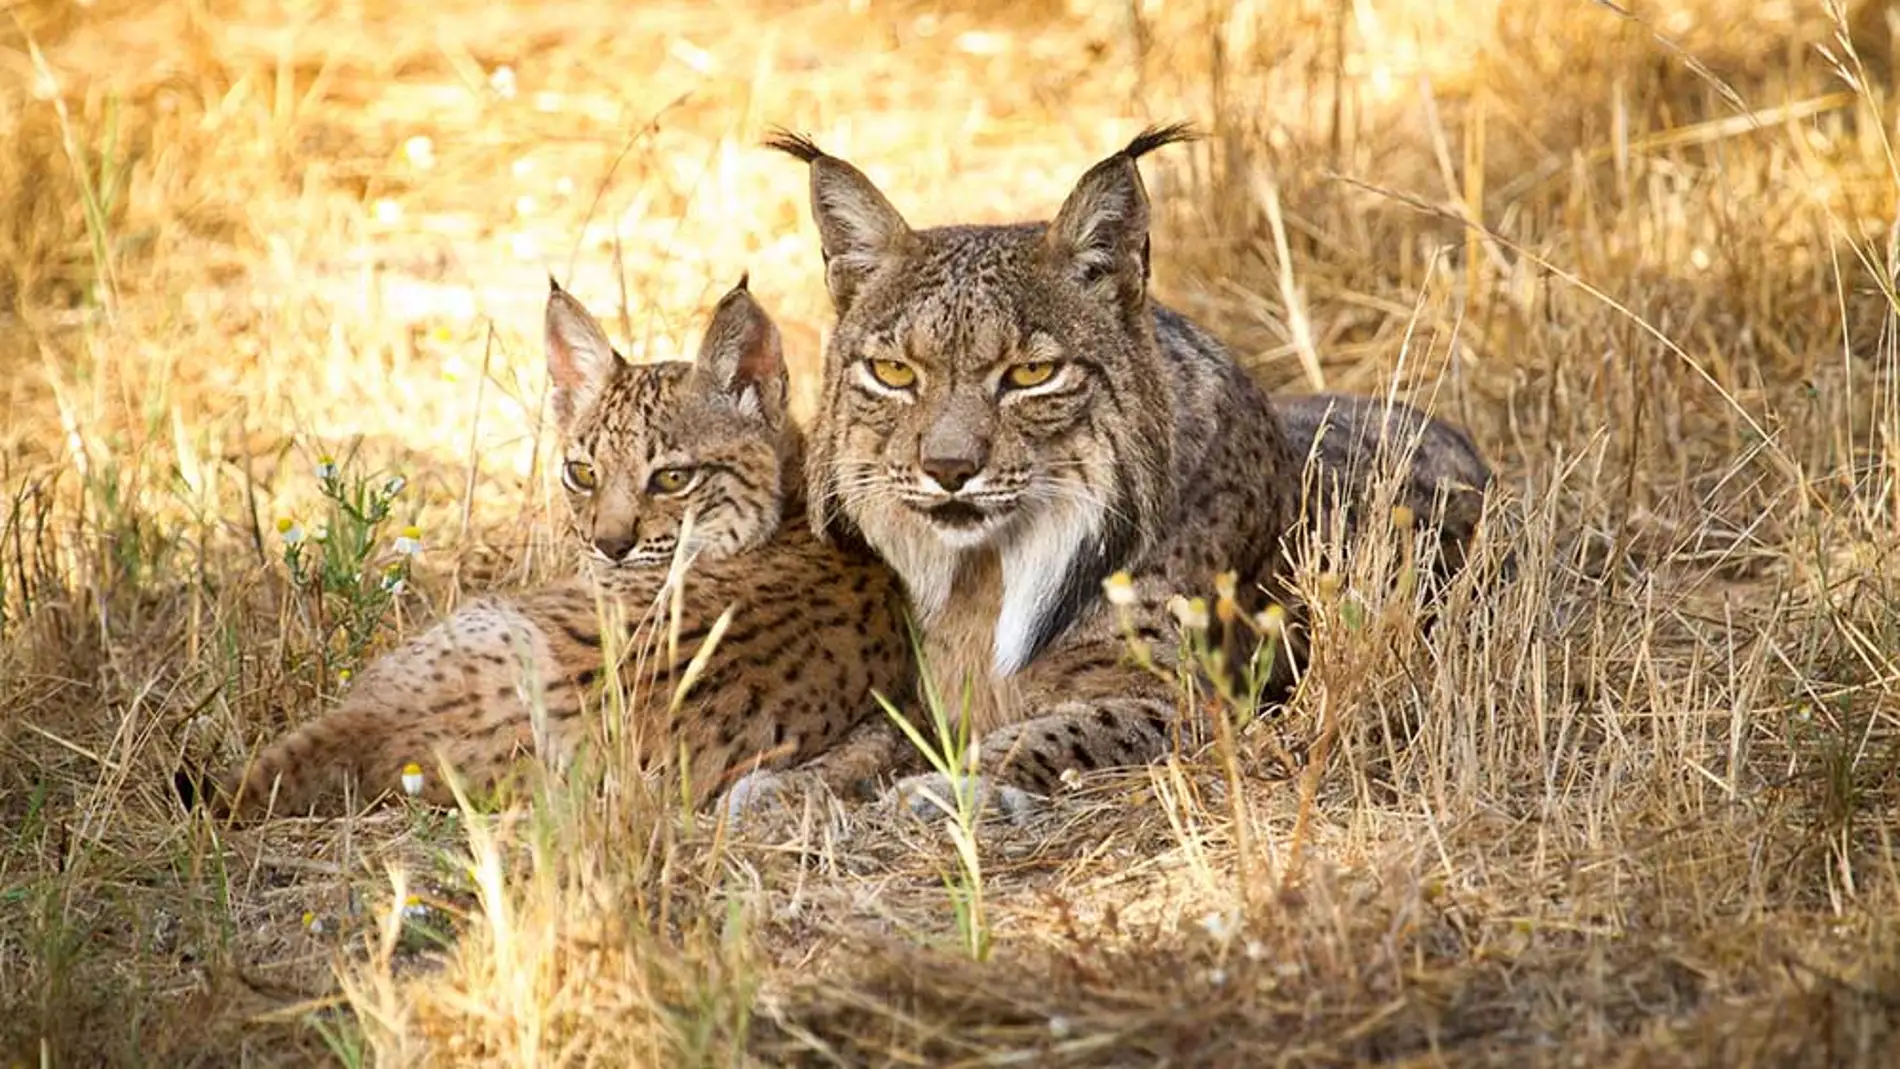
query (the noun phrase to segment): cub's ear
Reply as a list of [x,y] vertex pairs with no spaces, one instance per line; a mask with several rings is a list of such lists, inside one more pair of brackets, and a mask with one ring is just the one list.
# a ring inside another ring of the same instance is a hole
[[1184,123],[1146,129],[1118,153],[1090,168],[1071,192],[1046,232],[1046,254],[1055,268],[1073,279],[1093,296],[1124,311],[1138,310],[1144,300],[1149,268],[1149,202],[1135,161],[1157,148],[1196,136]]
[[749,276],[743,276],[736,287],[724,296],[714,310],[695,361],[695,373],[713,391],[728,398],[742,413],[763,418],[769,425],[779,426],[787,415],[788,380],[778,328],[749,291]]
[[561,427],[565,429],[595,402],[624,361],[614,350],[601,326],[580,302],[561,288],[550,275],[545,317],[545,345],[547,365],[552,386],[551,403]]
[[811,207],[820,235],[828,288],[836,311],[842,316],[861,287],[876,270],[902,253],[912,230],[890,202],[861,171],[841,159],[828,155],[807,137],[780,130],[767,137],[766,146],[793,156],[810,165]]

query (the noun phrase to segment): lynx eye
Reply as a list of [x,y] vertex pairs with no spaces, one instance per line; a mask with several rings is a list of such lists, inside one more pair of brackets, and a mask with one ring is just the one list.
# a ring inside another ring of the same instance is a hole
[[1008,387],[1017,389],[1030,388],[1047,383],[1056,373],[1058,366],[1055,361],[1032,361],[1011,366],[1006,373],[1004,381]]
[[693,480],[694,472],[691,468],[677,467],[661,469],[652,473],[649,480],[649,492],[659,494],[668,494],[677,493],[688,487]]
[[562,480],[567,489],[576,493],[590,493],[597,487],[597,476],[591,465],[583,461],[567,461],[562,470]]
[[870,370],[874,379],[880,384],[890,389],[905,390],[910,388],[915,384],[917,377],[915,369],[901,361],[884,359],[874,359],[869,361]]

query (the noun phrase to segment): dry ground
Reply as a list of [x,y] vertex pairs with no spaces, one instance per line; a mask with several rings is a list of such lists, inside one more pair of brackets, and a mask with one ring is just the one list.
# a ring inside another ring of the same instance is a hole
[[[1894,325],[1893,29],[1883,4],[1434,0],[925,4],[658,0],[649,3],[15,2],[0,5],[0,485],[0,1064],[990,1064],[1883,1065],[1900,1049],[1900,862],[1893,843],[1900,788],[1900,456]],[[735,839],[624,783],[605,795],[569,787],[496,818],[387,811],[350,821],[228,830],[181,811],[170,778],[183,759],[222,761],[319,709],[341,659],[322,603],[287,582],[274,520],[317,515],[316,458],[409,478],[393,522],[421,526],[427,550],[378,642],[439,614],[465,593],[554,571],[537,321],[549,269],[611,317],[633,354],[678,354],[710,300],[744,270],[786,327],[805,395],[827,317],[800,167],[754,147],[770,123],[804,130],[864,166],[916,223],[1047,215],[1079,172],[1146,122],[1180,117],[1212,136],[1151,161],[1159,288],[1232,342],[1271,388],[1396,389],[1470,425],[1501,467],[1495,547],[1517,553],[1519,581],[1497,593],[1458,590],[1447,622],[1421,641],[1362,575],[1343,584],[1294,707],[1218,755],[1087,782],[1031,826],[989,829],[979,851],[984,961],[968,955],[950,890],[976,891],[940,835],[871,807],[816,806]]]

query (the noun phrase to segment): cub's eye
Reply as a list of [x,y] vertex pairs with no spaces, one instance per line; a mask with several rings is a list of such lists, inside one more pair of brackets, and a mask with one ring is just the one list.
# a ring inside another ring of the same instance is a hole
[[1004,382],[1008,387],[1018,389],[1034,387],[1048,382],[1054,375],[1058,367],[1055,361],[1034,361],[1014,365],[1009,368],[1004,377]]
[[597,487],[597,476],[591,465],[583,461],[567,461],[562,470],[562,480],[567,489],[576,493],[589,493]]
[[882,386],[893,389],[909,389],[915,384],[917,376],[914,368],[900,361],[879,359],[875,359],[868,362],[873,376]]
[[649,478],[649,492],[664,494],[677,493],[684,489],[692,482],[694,471],[689,468],[668,468],[655,471]]

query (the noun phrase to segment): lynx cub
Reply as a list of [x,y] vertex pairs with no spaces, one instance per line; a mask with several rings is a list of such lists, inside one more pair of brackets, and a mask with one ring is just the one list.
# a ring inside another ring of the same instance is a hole
[[[244,772],[223,784],[223,811],[295,813],[337,806],[351,781],[364,798],[394,789],[409,761],[424,766],[424,799],[452,805],[452,795],[435,771],[438,754],[476,787],[492,784],[525,752],[565,759],[588,736],[606,649],[634,651],[624,665],[634,722],[621,726],[647,756],[671,757],[684,742],[699,800],[750,765],[781,766],[823,755],[852,732],[852,747],[875,746],[884,736],[855,725],[876,710],[873,691],[897,698],[910,681],[898,580],[867,551],[819,543],[803,516],[802,436],[786,411],[786,378],[777,331],[742,283],[717,306],[696,361],[634,366],[619,358],[588,311],[556,285],[547,304],[547,357],[565,449],[562,478],[595,575],[516,595],[483,598],[368,667],[338,708],[268,746]],[[728,607],[734,618],[676,716],[667,707],[687,663]],[[667,654],[668,562],[689,557],[676,655]],[[849,747],[813,768],[826,781],[860,775]],[[618,642],[603,632],[603,619],[620,620]],[[882,764],[889,754],[869,751],[855,759]],[[691,513],[690,543],[677,545]]]
[[[825,356],[821,399],[807,463],[814,526],[823,536],[860,535],[901,573],[940,693],[972,685],[982,770],[1005,787],[1050,792],[1065,770],[1142,763],[1163,754],[1178,715],[1175,688],[1126,662],[1125,641],[1103,598],[1103,580],[1121,570],[1132,574],[1135,630],[1162,657],[1175,648],[1165,600],[1176,592],[1209,593],[1219,572],[1234,570],[1249,612],[1285,592],[1282,538],[1300,515],[1301,455],[1266,398],[1217,341],[1149,296],[1149,208],[1136,160],[1189,134],[1183,126],[1150,129],[1084,175],[1050,223],[912,228],[863,173],[802,137],[779,134],[769,144],[810,164],[811,198],[837,323]],[[943,789],[936,777],[920,777],[905,787]],[[1026,801],[1020,791],[1004,790],[1003,803]]]

